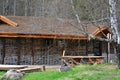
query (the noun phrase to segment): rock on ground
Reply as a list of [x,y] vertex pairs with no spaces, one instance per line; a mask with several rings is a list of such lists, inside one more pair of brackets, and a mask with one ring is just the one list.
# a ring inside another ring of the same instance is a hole
[[1,80],[9,80],[7,79],[12,80],[20,80],[25,74],[25,72],[18,71],[14,69],[10,69],[12,70],[8,70],[2,77]]

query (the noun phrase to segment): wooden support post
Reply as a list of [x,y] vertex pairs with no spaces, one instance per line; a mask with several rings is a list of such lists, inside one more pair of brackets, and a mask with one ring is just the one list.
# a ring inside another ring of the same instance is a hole
[[46,71],[46,68],[44,64],[42,67],[42,71]]
[[32,61],[32,65],[34,65],[34,39],[32,37],[31,42],[32,40],[31,49]]
[[92,44],[93,48],[92,51],[93,49],[93,54],[95,54],[94,45],[94,40],[92,40]]
[[4,59],[6,54],[5,50],[6,50],[5,44],[6,46],[6,39],[4,37],[2,40],[3,49],[2,56],[2,64],[4,64]]
[[[108,42],[107,47],[107,60],[109,63],[110,59],[110,42]],[[111,35],[109,34],[107,34],[108,39],[111,39]]]
[[102,41],[99,41],[99,51],[101,57],[102,55]]
[[65,54],[65,50],[63,50],[63,55],[62,55],[64,58]]
[[109,54],[108,51],[108,41],[106,44],[106,58],[107,58],[106,62],[108,63],[109,62],[108,57],[109,59],[108,54]]
[[86,40],[86,56],[88,56],[88,40]]
[[17,64],[20,65],[21,57],[21,39],[19,37],[17,40],[17,50],[18,60]]

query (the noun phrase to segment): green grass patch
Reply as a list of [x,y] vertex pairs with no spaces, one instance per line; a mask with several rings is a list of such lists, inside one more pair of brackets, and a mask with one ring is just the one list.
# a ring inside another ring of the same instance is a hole
[[[58,71],[54,70],[50,70],[45,72],[36,72],[28,73],[24,76],[22,80],[120,80],[120,70],[118,69],[116,64],[101,64],[99,65],[81,65],[77,66],[74,68],[73,69],[73,70],[66,72],[62,72],[62,73]],[[1,76],[6,72],[0,72],[0,76]]]

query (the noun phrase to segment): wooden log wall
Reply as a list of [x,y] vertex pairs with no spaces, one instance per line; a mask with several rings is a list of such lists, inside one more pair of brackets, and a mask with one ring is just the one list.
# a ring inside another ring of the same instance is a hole
[[5,39],[1,39],[0,42],[1,46],[0,44],[0,64],[3,64],[4,63],[5,51],[5,41],[6,43]]
[[[48,40],[47,43],[45,39],[39,39],[17,38],[0,38],[0,64],[5,64],[22,65],[44,65],[42,64],[47,65],[56,65],[60,64],[60,60],[59,59],[61,58],[62,54],[63,48],[56,43],[60,41],[54,40],[55,44],[51,42],[50,42],[48,46],[48,43],[49,39],[46,40]],[[85,55],[89,53],[89,47],[86,47],[85,44],[89,43],[84,41],[76,41],[78,40],[74,41],[75,40],[71,41],[67,40],[65,41],[65,45],[64,49],[66,49],[66,55],[73,56],[87,56]],[[87,53],[86,54],[86,49],[88,49]]]
[[1,56],[3,57],[1,57],[2,61],[2,65],[4,62],[5,54],[5,50],[6,40],[4,39],[2,39],[2,46],[3,44],[2,48],[2,52]]
[[32,50],[31,46],[34,45],[32,43],[32,39],[21,39],[21,47],[22,45],[21,50],[21,63],[20,61],[21,65],[32,65]]
[[91,47],[91,42],[86,40],[83,40],[79,41],[81,40],[76,41],[78,40],[74,40],[70,41],[70,39],[67,43],[66,56],[87,56],[89,52],[90,53],[94,51],[91,49],[92,45]]
[[18,38],[14,39],[10,38],[2,38],[4,39],[0,39],[0,64],[4,64],[17,65],[44,65],[42,64],[47,65],[56,65],[60,64],[60,62],[59,58],[61,57],[62,51],[58,50],[59,48],[53,46],[49,47],[44,46],[45,44],[44,45],[44,40],[40,39],[26,39]]
[[4,42],[5,40],[3,47],[3,54],[5,54],[4,60],[4,64],[14,64],[12,65],[18,64],[18,57],[17,53],[18,49],[17,51],[17,44],[16,46],[17,42],[16,39],[5,39]]

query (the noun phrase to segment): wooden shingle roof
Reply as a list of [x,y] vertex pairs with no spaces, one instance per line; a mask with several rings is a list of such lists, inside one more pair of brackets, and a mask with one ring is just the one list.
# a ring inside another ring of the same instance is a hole
[[[79,26],[63,19],[55,18],[36,17],[32,17],[18,16],[8,16],[3,18],[7,19],[5,20],[0,19],[0,20],[5,23],[0,23],[0,37],[15,37],[36,38],[48,38],[65,39],[88,39],[82,34],[82,30],[80,30]],[[96,27],[90,24],[88,24],[86,28],[87,32],[96,36],[100,33],[100,30]],[[105,31],[106,33],[110,33],[110,32],[109,28],[105,27],[106,26],[101,26],[101,30]],[[9,22],[15,23],[14,24],[14,25],[9,24]],[[9,27],[11,26],[18,26],[16,27]],[[6,23],[8,24],[5,24]]]

